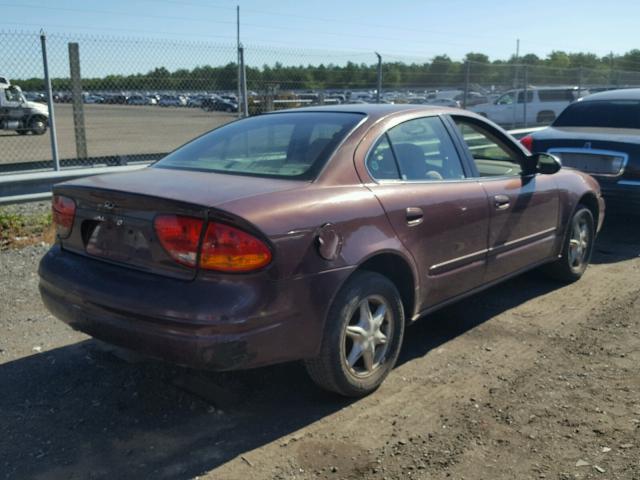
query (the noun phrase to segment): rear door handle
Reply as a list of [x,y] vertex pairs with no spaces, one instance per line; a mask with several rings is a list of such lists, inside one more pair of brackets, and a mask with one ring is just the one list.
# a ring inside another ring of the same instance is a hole
[[407,226],[415,226],[421,224],[423,221],[423,212],[421,208],[415,207],[407,207],[406,212]]
[[494,198],[494,205],[496,209],[500,210],[504,210],[509,208],[510,204],[510,200],[509,196],[505,195],[495,195]]

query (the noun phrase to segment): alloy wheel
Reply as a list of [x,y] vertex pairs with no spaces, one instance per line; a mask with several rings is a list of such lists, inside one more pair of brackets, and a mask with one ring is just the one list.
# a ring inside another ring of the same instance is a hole
[[568,259],[570,267],[576,269],[581,267],[587,257],[589,250],[590,235],[589,226],[587,220],[582,216],[575,222],[573,226],[569,243]]
[[371,295],[361,301],[345,329],[344,342],[344,361],[351,373],[357,377],[365,377],[371,375],[383,364],[392,340],[393,324],[394,320],[392,311],[386,300],[382,297],[377,295]]

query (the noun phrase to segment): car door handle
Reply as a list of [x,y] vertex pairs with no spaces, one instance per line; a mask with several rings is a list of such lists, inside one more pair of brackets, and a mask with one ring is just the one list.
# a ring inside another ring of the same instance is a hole
[[510,200],[509,196],[505,195],[495,195],[494,198],[494,205],[496,209],[500,210],[504,210],[509,208],[510,204]]
[[423,221],[423,212],[421,208],[415,207],[407,207],[406,212],[407,226],[415,226],[421,224]]

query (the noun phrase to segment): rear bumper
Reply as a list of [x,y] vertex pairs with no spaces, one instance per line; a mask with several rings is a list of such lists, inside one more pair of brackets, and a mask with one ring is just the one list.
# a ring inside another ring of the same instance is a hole
[[214,280],[202,278],[191,281],[178,280],[126,268],[67,252],[55,245],[42,259],[40,265],[40,290],[43,301],[52,314],[75,329],[110,343],[177,364],[203,369],[226,370],[253,367],[316,356],[319,349],[327,310],[337,289],[350,273],[352,269],[341,269],[284,281],[270,282],[256,276],[228,276]]

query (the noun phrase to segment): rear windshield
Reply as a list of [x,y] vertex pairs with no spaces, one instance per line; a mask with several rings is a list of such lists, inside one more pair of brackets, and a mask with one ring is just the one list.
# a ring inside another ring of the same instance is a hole
[[156,163],[154,167],[193,170],[271,177],[303,179],[311,179],[315,177],[337,146],[365,115],[356,113],[322,112],[294,112],[263,115],[252,117],[228,124],[212,131],[183,146]]
[[632,100],[607,100],[597,101],[589,101],[577,102],[567,107],[556,120],[553,125],[559,127],[592,127],[611,128],[640,129],[640,101]]

